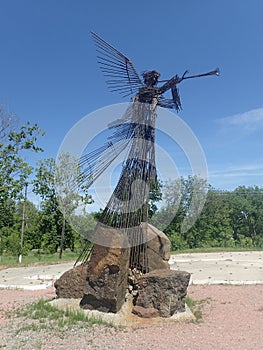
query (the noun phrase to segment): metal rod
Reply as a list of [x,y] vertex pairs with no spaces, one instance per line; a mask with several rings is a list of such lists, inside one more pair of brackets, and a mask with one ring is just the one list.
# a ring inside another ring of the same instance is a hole
[[215,75],[219,76],[220,74],[220,72],[218,68],[213,71],[206,73],[196,75],[184,77],[182,79],[184,80],[194,78],[207,76],[211,75]]

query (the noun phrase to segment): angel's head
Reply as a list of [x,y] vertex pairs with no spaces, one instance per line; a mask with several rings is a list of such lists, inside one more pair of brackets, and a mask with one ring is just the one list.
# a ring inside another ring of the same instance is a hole
[[142,75],[143,76],[145,85],[152,87],[157,85],[159,76],[161,74],[156,71],[145,71],[147,72],[143,72]]

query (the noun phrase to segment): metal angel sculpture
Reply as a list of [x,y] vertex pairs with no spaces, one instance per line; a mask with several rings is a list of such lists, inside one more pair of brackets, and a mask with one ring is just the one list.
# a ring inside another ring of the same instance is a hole
[[[136,71],[131,61],[124,55],[92,31],[92,36],[96,44],[98,63],[102,72],[107,77],[106,81],[111,91],[118,92],[124,96],[134,95],[131,103],[123,117],[112,123],[109,128],[112,132],[106,143],[96,150],[81,157],[80,164],[83,170],[84,180],[87,186],[91,185],[118,156],[122,151],[127,150],[118,182],[108,202],[99,219],[99,223],[111,228],[127,230],[130,249],[130,268],[135,268],[147,273],[147,259],[141,259],[146,249],[147,241],[144,237],[144,228],[148,221],[149,196],[151,189],[156,185],[157,175],[155,160],[155,125],[157,114],[157,106],[178,111],[182,109],[179,93],[177,86],[183,80],[214,75],[219,75],[219,69],[203,74],[187,76],[188,70],[180,77],[176,75],[170,79],[159,81],[160,74],[156,71],[146,71],[140,76]],[[85,249],[79,259],[83,261],[89,257]],[[170,90],[171,98],[163,97]]]

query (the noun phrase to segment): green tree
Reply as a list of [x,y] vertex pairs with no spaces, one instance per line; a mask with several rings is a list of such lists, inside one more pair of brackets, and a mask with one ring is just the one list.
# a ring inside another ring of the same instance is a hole
[[263,188],[257,186],[251,187],[240,186],[234,190],[231,194],[231,211],[230,215],[234,233],[234,237],[238,244],[242,246],[256,246],[260,247],[263,246]]
[[61,259],[63,250],[67,247],[74,249],[74,242],[76,235],[70,225],[72,224],[71,219],[75,214],[75,210],[92,202],[91,196],[87,192],[86,186],[80,186],[81,193],[76,186],[76,178],[81,175],[80,170],[75,159],[67,153],[60,156],[57,163],[51,158],[40,162],[36,174],[36,178],[34,181],[34,192],[39,195],[43,200],[41,207],[41,218],[39,222],[39,230],[43,236],[43,244],[50,250],[55,251],[59,248],[59,256]]
[[157,205],[162,199],[162,188],[163,186],[160,180],[158,178],[156,181],[152,181],[150,184],[149,200],[148,211],[148,216],[150,220],[154,214],[158,211],[158,207]]
[[[25,159],[30,152],[38,152],[43,150],[37,145],[38,137],[44,134],[37,124],[31,125],[29,121],[26,124],[19,127],[17,118],[10,114],[6,114],[0,106],[0,192],[0,239],[1,245],[8,240],[8,236],[13,235],[13,240],[15,239],[14,234],[19,235],[20,233],[20,229],[14,229],[15,221],[14,217],[16,202],[22,198],[23,198],[23,190],[29,180],[29,176],[32,174],[33,168]],[[10,244],[6,243],[6,246],[9,250]]]
[[[181,195],[181,179],[178,179],[162,184],[162,197],[164,204],[156,211],[154,216],[150,220],[151,223],[159,229],[163,231],[164,229],[167,234],[171,234],[173,230],[180,232],[180,226],[183,219],[182,214],[178,209],[183,209],[180,207]],[[173,225],[167,225],[172,221],[173,221]],[[177,221],[172,220],[176,217],[175,216],[177,217]]]
[[62,223],[61,218],[62,215],[58,209],[58,205],[55,198],[46,198],[41,204],[41,209],[39,219],[37,226],[37,230],[38,234],[41,239],[41,244],[40,248],[42,248],[45,252],[52,253],[56,253],[59,246],[60,239],[61,223]]
[[207,194],[206,201],[203,210],[196,223],[191,230],[190,234],[193,238],[194,246],[197,247],[230,247],[235,244],[233,234],[233,230],[229,214],[230,210],[229,192],[225,191],[217,190],[210,188]]
[[82,174],[76,159],[68,153],[63,153],[65,154],[60,154],[55,167],[55,180],[56,194],[59,205],[60,210],[62,214],[62,224],[60,246],[59,258],[61,258],[65,239],[65,234],[66,220],[72,221],[71,217],[75,212],[76,209],[80,210],[81,209],[85,211],[85,206],[92,203],[92,199],[88,192],[87,188],[83,185],[77,185],[82,182],[81,176],[84,180],[84,175]]
[[71,218],[71,222],[73,229],[74,227],[75,239],[75,248],[82,250],[86,243],[86,242],[90,240],[90,236],[93,232],[97,223],[97,218],[96,213],[92,213],[82,212],[81,215],[72,215]]
[[55,253],[59,246],[59,236],[61,229],[61,214],[58,207],[58,202],[55,194],[54,179],[55,165],[55,161],[52,157],[44,160],[39,161],[38,166],[35,173],[35,178],[33,182],[33,192],[41,197],[42,200],[40,208],[41,209],[39,219],[37,226],[37,231],[40,238],[41,236],[41,248],[51,253]]
[[[180,249],[188,247],[195,247],[197,239],[196,236],[197,232],[192,231],[193,224],[198,220],[202,210],[209,185],[205,180],[196,176],[190,176],[187,178],[182,178],[165,184],[164,191],[165,206],[162,208],[157,216],[162,222],[164,232],[168,235],[171,240],[172,245],[172,249]],[[168,221],[169,225],[166,225]]]
[[38,152],[43,150],[36,145],[38,135],[43,135],[43,134],[37,124],[31,126],[29,122],[25,125],[22,125],[18,131],[10,131],[7,139],[6,137],[0,140],[0,157],[1,161],[0,170],[0,204],[3,208],[6,200],[11,199],[17,199],[21,197],[21,192],[28,180],[29,175],[32,173],[33,169],[24,158],[25,154],[29,151]]
[[[37,229],[39,221],[40,214],[34,203],[33,203],[28,200],[26,200],[26,208],[25,223],[24,242],[26,246],[31,248],[32,249],[36,249],[40,250],[41,246],[41,237]],[[19,201],[16,206],[16,210],[15,217],[16,215],[16,220],[19,224],[20,227],[21,225],[21,219],[23,215],[23,209],[24,203],[23,201]]]

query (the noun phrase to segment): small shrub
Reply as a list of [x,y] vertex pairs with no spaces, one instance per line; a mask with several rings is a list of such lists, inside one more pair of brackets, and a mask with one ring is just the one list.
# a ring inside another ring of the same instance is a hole
[[190,309],[195,317],[195,320],[192,322],[198,323],[202,322],[203,314],[203,307],[204,303],[209,301],[210,299],[201,300],[197,301],[187,296],[185,300],[185,301],[187,305]]

